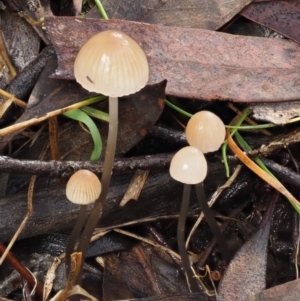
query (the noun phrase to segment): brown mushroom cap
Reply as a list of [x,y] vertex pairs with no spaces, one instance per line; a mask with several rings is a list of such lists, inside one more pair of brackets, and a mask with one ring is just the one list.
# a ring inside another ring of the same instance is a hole
[[145,86],[148,80],[149,72],[147,59],[141,47],[132,39],[122,32],[115,30],[109,30],[98,33],[86,42],[77,55],[74,66],[74,74],[76,79],[86,90],[99,93],[113,97],[118,97],[134,93],[138,91]]
[[221,119],[216,115],[208,111],[200,111],[192,116],[189,121],[186,128],[186,136],[187,140],[190,145],[198,148],[204,153],[212,152],[218,150],[224,141],[226,132],[225,127]]
[[83,169],[74,173],[70,178],[67,184],[66,189],[66,195],[69,200],[73,203],[81,205],[86,205],[94,202],[100,196],[101,190],[101,183],[98,178],[95,174],[88,170]]
[[202,182],[205,178],[207,174],[207,163],[205,158],[202,152],[198,148],[190,146],[187,146],[178,151],[173,157],[171,161],[170,168],[169,172],[170,172],[171,177],[180,182],[186,184],[197,184]]

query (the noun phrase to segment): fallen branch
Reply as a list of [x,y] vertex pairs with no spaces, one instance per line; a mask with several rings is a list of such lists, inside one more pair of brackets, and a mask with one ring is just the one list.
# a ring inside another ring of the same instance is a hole
[[[97,174],[102,174],[103,162],[79,161],[50,161],[28,160],[13,159],[5,156],[0,156],[0,172],[25,173],[39,175],[48,175],[59,178],[64,177],[68,177],[76,171],[82,169],[87,169]],[[161,154],[127,158],[120,158],[115,161],[113,171],[120,173],[131,172],[138,169],[143,170],[163,168],[168,166],[173,155],[174,154],[169,153],[165,154]]]

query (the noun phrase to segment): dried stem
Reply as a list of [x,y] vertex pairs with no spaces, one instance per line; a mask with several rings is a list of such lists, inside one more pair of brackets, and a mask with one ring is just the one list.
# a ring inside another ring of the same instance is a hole
[[[28,270],[9,252],[6,257],[7,260],[22,277],[27,281],[31,288],[35,287],[36,288],[35,290],[40,299],[44,298],[43,297],[43,285],[35,279],[30,271]],[[0,254],[3,254],[5,251],[6,250],[4,246],[0,243]]]

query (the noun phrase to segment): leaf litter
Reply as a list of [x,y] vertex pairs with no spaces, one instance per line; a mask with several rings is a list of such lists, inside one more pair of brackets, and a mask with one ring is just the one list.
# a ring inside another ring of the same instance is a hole
[[[215,98],[218,99],[238,101],[247,101],[251,102],[272,101],[270,97],[277,96],[276,93],[279,93],[279,89],[272,91],[273,86],[268,82],[275,78],[275,84],[283,83],[279,81],[278,73],[273,73],[269,71],[277,68],[281,71],[282,75],[287,77],[288,69],[295,77],[288,77],[286,81],[292,80],[292,84],[290,86],[286,85],[279,86],[288,94],[285,98],[280,99],[282,95],[272,99],[275,101],[292,100],[288,98],[296,99],[294,95],[299,94],[297,89],[297,83],[299,80],[296,74],[296,70],[299,66],[297,64],[298,57],[297,54],[288,57],[289,52],[299,53],[298,47],[289,41],[271,42],[265,43],[254,38],[246,39],[238,37],[237,39],[221,34],[211,35],[208,32],[200,31],[199,36],[202,32],[211,44],[211,48],[205,49],[200,51],[200,56],[204,55],[204,60],[209,60],[208,54],[217,53],[217,60],[229,53],[229,64],[227,65],[222,60],[220,68],[214,66],[219,64],[216,62],[209,62],[211,67],[217,70],[208,70],[207,65],[200,60],[200,62],[186,61],[186,57],[191,56],[197,52],[191,53],[186,51],[186,49],[192,46],[193,41],[187,41],[183,39],[184,43],[182,44],[171,45],[171,39],[167,40],[168,44],[165,49],[158,49],[158,57],[160,56],[160,60],[159,60],[156,55],[157,48],[151,48],[150,55],[149,53],[150,63],[154,61],[153,65],[160,63],[161,66],[165,64],[170,68],[172,72],[169,72],[165,69],[153,71],[151,80],[154,82],[158,79],[170,78],[171,89],[167,88],[167,92],[174,95],[183,96],[192,98],[196,97],[200,99],[211,100]],[[221,70],[226,68],[228,69],[233,68],[237,75],[236,80],[239,81],[239,75],[242,82],[249,86],[244,87],[241,83],[240,86],[242,96],[238,96],[240,91],[237,87],[234,89],[231,85],[233,81],[228,83],[228,80],[226,83],[230,92],[226,92],[224,87],[220,92],[213,93],[218,89],[213,90],[211,86],[208,91],[204,91],[211,81],[216,86],[220,85],[221,89],[225,83],[219,83],[219,76],[213,77],[214,73],[211,71],[215,71],[215,76],[218,72],[226,76],[233,76],[228,70]],[[247,55],[255,57],[255,59],[249,61],[249,65],[254,64],[256,68],[261,68],[266,71],[267,77],[260,77],[256,74],[240,72],[251,68],[248,66],[236,66],[236,62],[233,58],[234,54],[240,59],[245,60],[249,59]],[[198,70],[199,68],[207,76],[206,80],[202,77],[198,77],[198,82],[204,82],[205,84],[199,88],[195,86],[190,87],[187,79],[186,82],[181,74],[181,78],[172,78],[170,73],[175,72],[181,73],[181,71],[185,71],[184,76],[187,76],[189,80],[191,79],[195,80]],[[263,58],[258,55],[264,50],[267,54],[267,61],[268,59],[268,55],[275,55],[277,60],[274,61],[270,60],[269,64],[264,65]],[[214,41],[219,39],[224,45],[228,42],[227,49],[220,51]],[[243,42],[241,47],[232,52],[228,51],[230,44],[234,49],[234,45],[240,40]],[[183,36],[192,32],[183,28],[179,35],[174,36],[181,40]],[[122,22],[118,23],[114,23],[126,30],[132,30],[131,25],[121,24]],[[181,293],[178,300],[192,300],[196,295],[184,297]],[[156,33],[165,29],[162,27],[152,27],[153,31]],[[144,298],[144,300],[158,300],[162,297],[153,297],[151,298]],[[251,86],[247,80],[249,76],[255,84]],[[139,40],[143,45],[150,46],[142,38]],[[184,90],[180,91],[183,87],[182,80],[185,85],[189,86]],[[263,80],[265,91],[259,91],[262,90],[261,80]],[[195,48],[204,44],[198,43],[197,38]],[[153,18],[153,14],[149,13],[148,16],[149,19]],[[175,296],[173,298],[171,295],[169,300],[177,300]],[[185,50],[185,54],[180,53],[181,48]],[[176,33],[176,32],[169,28],[171,34]],[[257,94],[250,90],[254,90],[258,89]],[[153,75],[156,71],[160,76]],[[159,39],[156,41],[164,43],[164,38],[161,42]],[[275,47],[275,51],[269,50],[273,47]],[[66,74],[72,77],[72,72]],[[172,3],[173,1],[161,1],[164,2]],[[187,88],[192,88],[189,93]],[[133,28],[134,34],[137,30]],[[289,63],[292,59],[292,63],[290,66]],[[203,94],[199,89],[204,90]],[[163,9],[162,13],[167,13]],[[148,29],[144,28],[142,29],[145,31]],[[191,65],[195,65],[194,69]],[[173,87],[177,85],[177,89]],[[290,93],[290,89],[294,90]],[[154,7],[158,10],[159,7]],[[213,51],[215,48],[217,51]],[[65,72],[66,70],[60,70]],[[237,94],[234,96],[234,92]],[[74,49],[79,46],[77,45]],[[272,95],[267,95],[269,93]],[[200,297],[199,295],[197,301]]]

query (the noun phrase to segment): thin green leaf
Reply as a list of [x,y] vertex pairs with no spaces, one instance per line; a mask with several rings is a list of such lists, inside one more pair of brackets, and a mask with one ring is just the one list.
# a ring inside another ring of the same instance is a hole
[[100,157],[102,152],[102,140],[98,129],[93,120],[84,112],[78,109],[77,109],[66,112],[62,114],[67,117],[83,123],[87,126],[91,134],[94,144],[94,148],[90,158],[91,161],[99,160]]
[[94,0],[94,1],[97,6],[102,17],[102,18],[107,20],[109,19],[103,6],[101,2],[102,1],[96,0]]
[[190,117],[188,118],[192,117],[192,114],[191,114],[187,112],[175,105],[171,102],[166,99],[165,100],[165,104],[171,108],[175,110],[185,116]]
[[90,116],[98,119],[104,121],[109,122],[109,114],[105,112],[99,110],[88,106],[86,106],[79,109],[81,110]]

